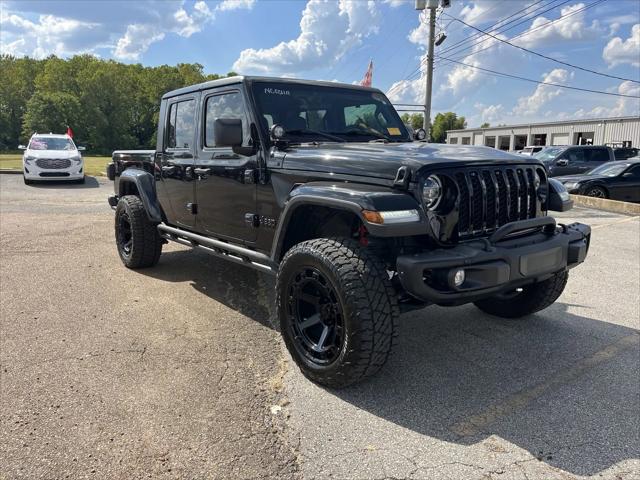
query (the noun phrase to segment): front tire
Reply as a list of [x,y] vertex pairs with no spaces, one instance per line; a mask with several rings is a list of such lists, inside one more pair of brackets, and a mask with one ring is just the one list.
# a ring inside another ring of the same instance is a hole
[[598,186],[594,186],[592,187],[588,187],[586,190],[585,195],[591,197],[607,199],[608,195],[607,191],[603,188]]
[[527,285],[518,290],[474,302],[477,307],[484,312],[499,317],[513,319],[523,317],[534,313],[544,309],[553,304],[561,295],[566,285],[568,278],[568,271],[563,271],[555,274],[549,279],[529,285]]
[[119,256],[126,267],[133,269],[149,267],[157,264],[162,250],[162,239],[157,230],[157,225],[148,219],[144,206],[139,197],[132,195],[128,195],[121,198],[118,203],[115,216],[115,237]]
[[25,185],[32,185],[33,183],[33,181],[26,178],[27,177],[23,175],[23,180]]
[[315,239],[300,243],[289,250],[282,261],[277,279],[277,302],[282,336],[289,351],[305,376],[322,385],[336,388],[350,385],[376,373],[386,362],[391,352],[396,323],[399,311],[394,291],[383,263],[374,255],[351,239]]

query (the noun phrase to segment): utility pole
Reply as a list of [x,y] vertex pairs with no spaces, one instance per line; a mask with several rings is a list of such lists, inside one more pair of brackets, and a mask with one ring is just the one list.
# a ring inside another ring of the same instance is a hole
[[429,12],[429,40],[428,47],[427,70],[426,86],[424,110],[423,128],[426,132],[426,138],[428,142],[430,138],[431,112],[432,82],[433,78],[434,53],[435,35],[436,10],[437,4],[436,7],[431,6],[428,8]]
[[[424,105],[424,111],[423,128],[426,132],[427,142],[430,138],[431,122],[431,103],[433,76],[434,54],[435,45],[436,41],[435,37],[436,15],[436,11],[439,5],[443,8],[450,8],[451,0],[415,0],[415,9],[420,11],[429,10],[429,37],[428,46],[427,69],[425,98]],[[446,37],[445,33],[440,33],[438,40],[438,46],[442,43]]]

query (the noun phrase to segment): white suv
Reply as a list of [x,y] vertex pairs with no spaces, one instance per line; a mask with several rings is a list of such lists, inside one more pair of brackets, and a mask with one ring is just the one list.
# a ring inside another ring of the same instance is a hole
[[26,147],[21,145],[20,149],[25,150],[23,157],[23,165],[24,183],[29,184],[36,180],[41,181],[56,181],[65,180],[84,183],[84,163],[80,151],[84,150],[84,147],[77,147],[69,136],[65,134],[34,134]]

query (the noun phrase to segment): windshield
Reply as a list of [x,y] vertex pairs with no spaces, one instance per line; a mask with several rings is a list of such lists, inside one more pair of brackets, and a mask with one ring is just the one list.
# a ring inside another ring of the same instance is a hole
[[32,150],[75,150],[75,146],[71,140],[66,138],[48,137],[36,137],[32,138],[28,148]]
[[542,161],[550,161],[556,158],[560,153],[564,151],[564,148],[545,148],[540,151],[532,155],[536,158]]
[[273,124],[280,124],[287,133],[287,138],[295,142],[326,141],[338,142],[387,141],[411,141],[408,132],[397,113],[387,98],[381,93],[347,88],[289,83],[255,82],[252,88],[263,130],[267,134]]
[[618,175],[623,172],[623,171],[632,164],[625,162],[616,162],[609,164],[604,164],[595,168],[587,173],[589,175],[601,175],[609,177],[614,177]]

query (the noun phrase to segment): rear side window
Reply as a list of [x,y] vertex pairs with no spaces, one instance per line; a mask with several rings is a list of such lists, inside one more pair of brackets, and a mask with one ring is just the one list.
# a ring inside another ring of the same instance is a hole
[[178,102],[171,105],[168,116],[167,129],[167,148],[178,149],[188,149],[192,148],[195,135],[195,101],[191,99],[186,101]]
[[242,95],[238,92],[233,92],[207,97],[205,111],[205,147],[216,147],[214,135],[214,123],[216,119],[223,118],[233,118],[242,120],[243,130],[243,143],[246,144],[249,137],[248,127],[248,123],[246,119]]
[[632,175],[636,178],[640,178],[640,165],[637,165],[628,170],[628,172],[632,173]]
[[592,162],[605,162],[609,160],[609,153],[607,149],[596,148],[592,149],[585,149],[585,160]]

